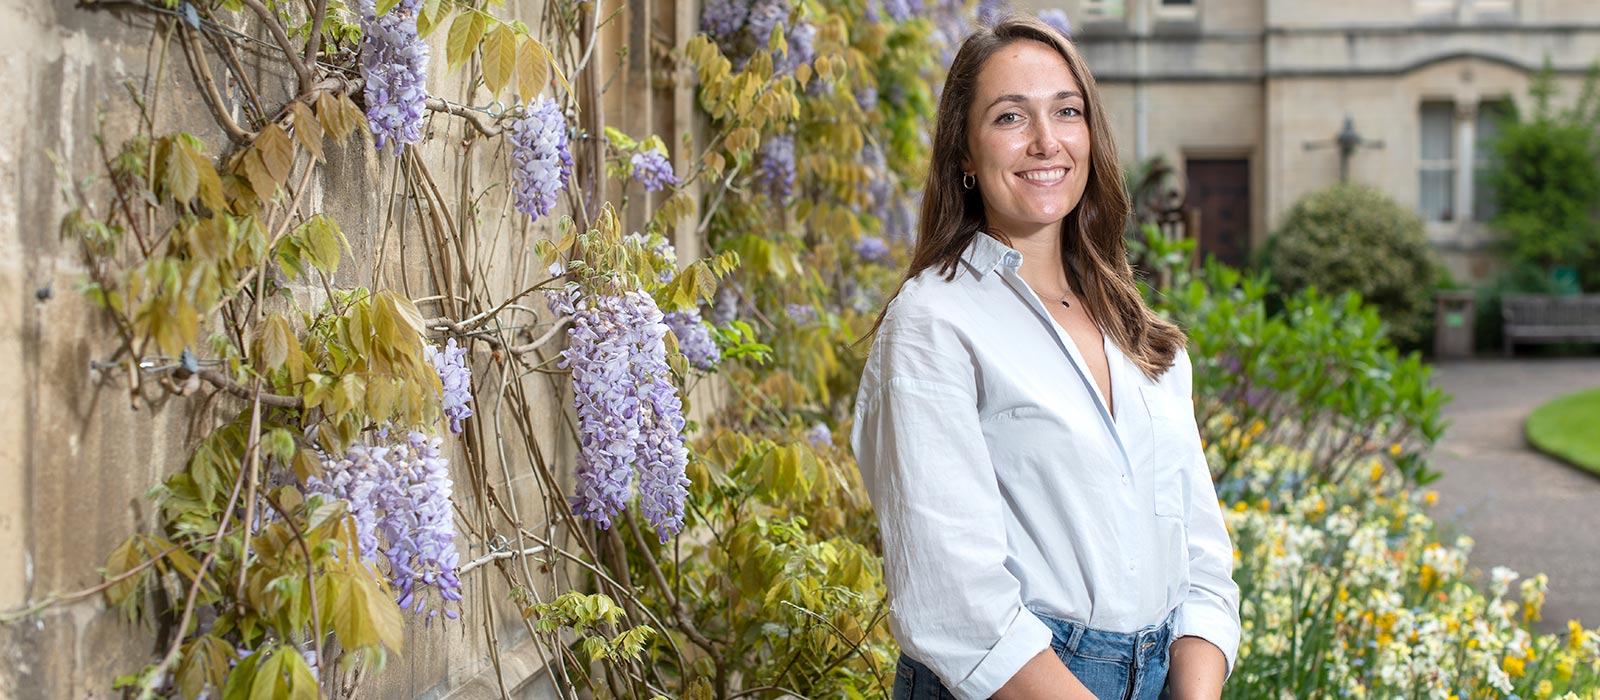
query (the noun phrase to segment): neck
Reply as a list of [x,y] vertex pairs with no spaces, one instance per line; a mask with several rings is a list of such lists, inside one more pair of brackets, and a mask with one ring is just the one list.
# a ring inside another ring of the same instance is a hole
[[1041,294],[1065,295],[1069,290],[1065,283],[1067,277],[1062,257],[1061,235],[1062,227],[1059,223],[1036,230],[1020,233],[1008,230],[990,229],[1001,235],[994,236],[1003,243],[1008,241],[1011,247],[1022,253],[1023,259],[1019,274],[1029,286]]

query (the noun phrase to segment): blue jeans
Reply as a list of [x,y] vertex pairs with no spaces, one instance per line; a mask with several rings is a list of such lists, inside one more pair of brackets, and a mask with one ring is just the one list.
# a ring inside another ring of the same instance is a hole
[[[1101,700],[1161,700],[1165,698],[1172,627],[1172,615],[1163,623],[1125,634],[1096,630],[1075,622],[1050,617],[1034,612],[1052,631],[1051,648],[1075,676]],[[954,700],[954,696],[928,667],[902,653],[899,658],[892,700]]]

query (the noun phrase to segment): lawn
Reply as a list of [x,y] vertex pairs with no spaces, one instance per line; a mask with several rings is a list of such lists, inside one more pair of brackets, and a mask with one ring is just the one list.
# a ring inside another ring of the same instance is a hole
[[1537,449],[1600,475],[1600,388],[1593,388],[1557,398],[1537,408],[1528,419],[1525,427],[1527,438]]

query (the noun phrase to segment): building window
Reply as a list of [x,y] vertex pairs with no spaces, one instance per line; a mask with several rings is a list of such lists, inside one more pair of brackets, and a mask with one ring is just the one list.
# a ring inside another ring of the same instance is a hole
[[1092,19],[1115,19],[1119,20],[1124,18],[1124,4],[1122,0],[1084,0],[1083,10],[1086,17]]
[[1192,21],[1196,19],[1197,13],[1195,0],[1158,0],[1156,15],[1158,19],[1165,20]]
[[1500,128],[1501,122],[1511,114],[1510,103],[1503,101],[1487,101],[1480,103],[1476,115],[1473,162],[1474,166],[1473,199],[1473,220],[1481,222],[1491,221],[1498,213],[1497,198],[1490,181],[1491,165],[1495,157],[1493,150]]
[[1454,183],[1455,177],[1454,120],[1455,108],[1453,102],[1423,102],[1420,109],[1420,137],[1421,149],[1419,165],[1420,185],[1419,205],[1424,218],[1430,222],[1454,221]]
[[1123,0],[1084,0],[1082,8],[1085,17],[1090,20],[1105,19],[1120,20],[1124,18],[1124,5]]

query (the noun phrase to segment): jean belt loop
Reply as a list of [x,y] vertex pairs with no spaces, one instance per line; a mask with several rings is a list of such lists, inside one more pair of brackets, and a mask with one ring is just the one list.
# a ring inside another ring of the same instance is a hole
[[1079,646],[1086,629],[1084,625],[1068,621],[1069,632],[1065,644],[1066,650],[1069,655],[1075,655]]

